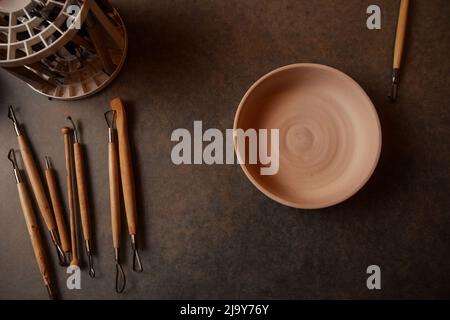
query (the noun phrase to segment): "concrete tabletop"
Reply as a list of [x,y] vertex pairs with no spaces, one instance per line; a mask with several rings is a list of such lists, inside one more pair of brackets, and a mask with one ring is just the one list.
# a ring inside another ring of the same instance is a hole
[[[450,170],[450,59],[450,7],[447,0],[412,1],[398,101],[393,105],[387,98],[391,71],[393,46],[399,1],[339,0],[243,0],[183,0],[122,1],[113,2],[124,20],[129,34],[129,51],[123,70],[110,86],[90,98],[71,102],[49,100],[6,72],[0,69],[0,192],[0,299],[46,299],[47,295],[38,272],[27,233],[11,168],[6,156],[9,148],[18,148],[12,125],[6,115],[9,103],[15,106],[17,117],[25,129],[42,170],[45,155],[51,155],[66,205],[64,147],[60,128],[69,124],[65,119],[69,114],[80,123],[81,139],[86,146],[89,174],[89,185],[94,228],[96,279],[88,278],[84,251],[81,290],[67,290],[67,271],[58,265],[46,231],[45,237],[61,299],[303,299],[450,298]],[[174,165],[171,161],[171,132],[177,128],[193,129],[193,120],[202,120],[204,128],[232,129],[235,112],[241,98],[255,80],[277,67],[298,62],[311,62],[330,65],[350,75],[364,88],[376,106],[383,130],[383,146],[379,164],[373,176],[360,192],[341,204],[321,210],[296,210],[273,202],[257,190],[247,179],[238,165]],[[119,95],[127,105],[135,166],[141,250],[144,271],[141,275],[131,272],[131,251],[128,237],[124,231],[122,246],[128,283],[122,296],[114,293],[114,268],[110,221],[107,161],[107,129],[102,115],[109,107],[109,100]],[[381,30],[368,30],[366,9],[372,3],[381,7]],[[366,268],[377,264],[381,269],[382,290],[368,290]]]

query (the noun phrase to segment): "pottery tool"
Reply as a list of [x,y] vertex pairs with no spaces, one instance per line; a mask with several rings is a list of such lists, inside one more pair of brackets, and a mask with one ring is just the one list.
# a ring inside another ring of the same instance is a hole
[[399,71],[401,66],[401,62],[404,48],[405,34],[406,30],[407,20],[409,4],[409,0],[401,0],[400,5],[397,27],[393,60],[393,68],[392,79],[391,92],[389,96],[393,102],[397,99],[398,91],[398,85]]
[[133,252],[133,271],[142,272],[143,270],[142,264],[139,255],[136,242],[137,228],[137,214],[136,203],[135,186],[133,168],[129,140],[126,114],[124,106],[120,98],[116,98],[111,101],[111,107],[116,113],[116,125],[118,136],[118,143],[119,155],[120,169],[125,210],[129,234],[131,239],[131,243]]
[[80,143],[77,129],[71,117],[69,116],[66,118],[72,123],[73,135],[74,139],[73,144],[73,151],[75,166],[75,172],[78,194],[79,209],[81,218],[81,222],[82,228],[86,251],[88,257],[89,269],[89,274],[93,279],[95,276],[95,271],[93,266],[92,245],[92,232],[88,198],[88,192],[86,174],[86,169],[82,144]]
[[61,247],[65,255],[65,261],[67,262],[69,258],[70,250],[70,242],[65,219],[65,215],[62,202],[60,196],[58,189],[55,170],[53,169],[50,158],[46,156],[45,161],[46,166],[45,175],[52,205],[53,210],[57,226],[59,238],[61,242]]
[[72,161],[71,134],[71,129],[67,127],[63,127],[61,131],[64,137],[65,156],[66,164],[66,171],[67,193],[69,212],[70,237],[71,239],[71,259],[70,266],[78,266],[79,261],[78,257],[77,248],[77,240],[76,223],[75,210],[74,195],[73,184],[72,167],[73,159]]
[[110,5],[108,0],[41,0],[0,0],[0,67],[27,83],[32,89],[45,96],[57,99],[77,99],[86,97],[104,88],[116,77],[123,65],[127,53],[128,41],[124,23],[116,9]]
[[110,200],[111,215],[112,233],[115,264],[116,271],[115,280],[115,289],[117,293],[121,293],[125,289],[126,279],[123,269],[120,263],[120,237],[121,227],[120,204],[119,170],[119,162],[117,152],[117,148],[115,136],[115,123],[116,111],[110,110],[104,114],[108,129],[108,162],[109,178]]
[[19,170],[16,159],[14,149],[9,149],[8,158],[11,162],[13,166],[14,174],[17,186],[22,209],[36,260],[46,288],[51,299],[56,299],[55,295],[52,289],[52,284],[47,258],[45,253],[43,241],[40,233],[36,215],[33,209],[32,201],[27,188]]
[[57,227],[42,181],[35,161],[34,160],[31,149],[25,136],[21,130],[12,106],[9,106],[8,117],[12,120],[14,127],[25,168],[25,170],[28,175],[34,195],[36,199],[40,212],[50,233],[52,241],[56,249],[58,258],[61,265],[65,265],[65,256],[63,251],[60,246]]

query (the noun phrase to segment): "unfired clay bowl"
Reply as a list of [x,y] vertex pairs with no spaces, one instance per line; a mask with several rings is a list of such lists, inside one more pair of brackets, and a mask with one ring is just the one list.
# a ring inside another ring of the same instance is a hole
[[[280,68],[262,77],[250,88],[243,98],[237,110],[234,123],[234,129],[279,129],[279,172],[274,175],[261,175],[260,170],[263,164],[241,164],[242,169],[253,184],[268,197],[280,203],[291,207],[308,209],[328,207],[344,201],[356,193],[368,180],[376,167],[381,149],[381,128],[375,108],[366,93],[355,81],[345,74],[331,67],[315,64],[295,64]],[[235,148],[238,158],[244,159],[242,154]]]

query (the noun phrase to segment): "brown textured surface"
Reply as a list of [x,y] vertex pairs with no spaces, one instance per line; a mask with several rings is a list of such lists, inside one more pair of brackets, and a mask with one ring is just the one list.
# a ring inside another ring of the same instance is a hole
[[[365,25],[366,7],[374,1],[283,0],[115,1],[115,5],[123,17],[129,33],[130,50],[123,72],[107,89],[89,99],[73,102],[48,101],[5,72],[0,73],[0,155],[4,155],[0,173],[0,298],[47,298],[35,264],[10,166],[6,158],[8,148],[17,146],[13,128],[6,115],[8,103],[15,105],[18,119],[24,124],[42,170],[44,154],[51,156],[65,195],[64,148],[60,128],[68,124],[64,118],[69,114],[80,121],[81,138],[86,144],[92,205],[97,279],[92,280],[83,269],[82,290],[73,293],[65,289],[66,271],[58,267],[47,233],[46,238],[63,298],[347,298],[450,298],[450,231],[449,162],[450,158],[449,27],[450,8],[447,0],[413,1],[398,103],[392,104],[387,101],[398,1],[376,1],[382,7],[382,31],[368,31]],[[203,120],[204,127],[231,128],[236,107],[248,87],[262,75],[277,67],[296,62],[313,62],[327,64],[344,71],[361,84],[376,105],[383,129],[383,148],[379,165],[369,183],[353,198],[335,207],[317,211],[294,210],[274,203],[256,190],[237,166],[174,166],[170,160],[172,130],[179,127],[192,128],[193,120]],[[109,100],[120,94],[127,105],[136,166],[139,217],[143,232],[141,239],[144,274],[131,274],[130,247],[126,237],[123,243],[128,286],[122,297],[114,293],[114,270],[109,207],[107,155],[107,130],[102,113],[109,109]],[[372,263],[382,267],[382,291],[367,291],[365,269]]]

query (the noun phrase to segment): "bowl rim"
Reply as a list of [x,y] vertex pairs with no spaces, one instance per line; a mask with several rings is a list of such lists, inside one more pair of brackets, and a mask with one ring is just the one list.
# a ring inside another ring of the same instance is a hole
[[[363,88],[355,80],[345,73],[336,68],[322,64],[312,63],[296,63],[280,67],[273,70],[259,78],[246,92],[239,104],[234,117],[233,130],[239,129],[237,126],[241,112],[245,103],[256,87],[269,78],[278,73],[291,69],[310,67],[330,71],[349,80],[368,102],[369,111],[372,112],[376,121],[376,126],[378,133],[378,147],[376,151],[376,156],[366,177],[362,180],[358,186],[346,194],[341,199],[325,202],[320,205],[302,205],[298,203],[284,199],[283,198],[272,193],[257,182],[252,176],[244,163],[240,163],[240,166],[251,183],[262,193],[269,198],[281,204],[298,209],[320,209],[330,207],[345,201],[347,200],[357,193],[366,184],[373,174],[378,164],[380,157],[382,145],[382,133],[380,121],[375,107],[372,101]],[[233,139],[234,148],[237,158],[242,158],[236,144],[236,139]]]

